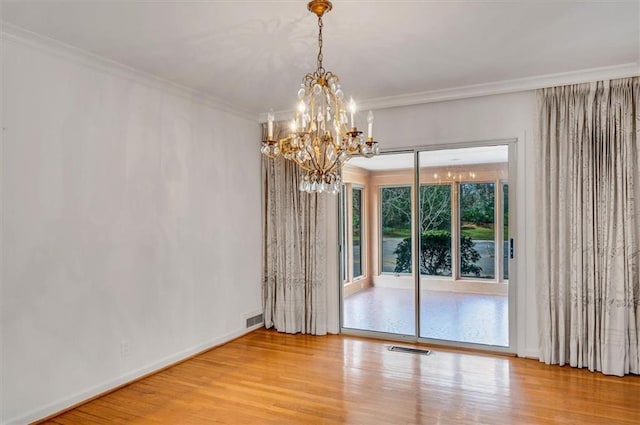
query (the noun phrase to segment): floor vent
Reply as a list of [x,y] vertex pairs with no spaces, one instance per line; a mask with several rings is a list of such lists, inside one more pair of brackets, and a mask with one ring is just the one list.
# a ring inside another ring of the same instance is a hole
[[256,325],[261,324],[264,322],[263,315],[262,313],[246,319],[246,328],[250,328]]
[[432,354],[431,350],[406,347],[391,345],[392,346],[388,346],[388,350],[391,351],[401,352],[413,354],[428,355]]

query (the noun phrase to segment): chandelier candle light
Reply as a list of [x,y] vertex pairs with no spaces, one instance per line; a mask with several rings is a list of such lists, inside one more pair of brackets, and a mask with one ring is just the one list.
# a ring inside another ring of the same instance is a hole
[[333,8],[331,2],[324,0],[314,0],[308,3],[308,9],[318,17],[319,32],[318,37],[319,52],[317,58],[317,66],[316,71],[305,75],[298,93],[298,102],[294,118],[291,122],[289,135],[279,140],[274,140],[274,114],[270,111],[267,116],[267,139],[262,142],[261,152],[271,158],[281,156],[298,164],[306,173],[300,183],[300,190],[311,193],[329,192],[334,194],[340,192],[340,171],[343,165],[351,156],[360,155],[369,158],[379,153],[378,143],[373,138],[373,113],[369,111],[367,120],[368,130],[366,140],[355,124],[356,104],[351,98],[347,108],[337,75],[323,68],[322,59],[322,31],[323,27],[322,16]]

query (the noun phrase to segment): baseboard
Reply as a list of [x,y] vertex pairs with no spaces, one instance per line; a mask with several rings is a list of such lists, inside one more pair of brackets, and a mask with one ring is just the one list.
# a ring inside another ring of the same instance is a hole
[[540,358],[539,351],[537,348],[528,348],[526,349],[525,349],[523,354],[518,356],[520,357],[538,360]]
[[1,425],[22,425],[30,423],[36,423],[59,414],[93,399],[97,398],[140,379],[158,372],[218,346],[222,345],[240,337],[260,327],[256,326],[249,329],[240,329],[226,334],[222,336],[179,352],[146,366],[109,381],[97,385],[89,389],[57,401],[19,417],[12,418]]

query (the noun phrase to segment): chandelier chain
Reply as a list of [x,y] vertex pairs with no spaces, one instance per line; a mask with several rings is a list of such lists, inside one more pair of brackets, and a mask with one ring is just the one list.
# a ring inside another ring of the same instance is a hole
[[322,16],[318,16],[318,25],[319,29],[318,38],[318,42],[319,50],[317,58],[317,70],[319,71],[320,75],[324,74],[324,69],[322,65],[323,58],[322,47],[323,49],[323,44],[322,31],[323,27]]

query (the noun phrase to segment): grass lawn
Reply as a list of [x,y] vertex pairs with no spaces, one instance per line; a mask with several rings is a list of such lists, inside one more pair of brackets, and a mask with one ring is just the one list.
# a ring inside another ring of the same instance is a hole
[[386,227],[388,228],[383,228],[382,236],[384,237],[399,238],[406,238],[411,236],[411,229],[393,228]]
[[[469,237],[474,240],[494,240],[495,233],[495,229],[487,227],[483,227],[470,223],[463,223],[461,231],[462,235]],[[410,229],[388,228],[384,228],[382,234],[383,237],[396,238],[406,238],[411,236]],[[509,228],[505,225],[505,235]]]
[[465,223],[462,227],[461,232],[463,236],[467,236],[474,240],[494,240],[495,230],[492,228],[481,227],[477,227],[471,224],[467,224]]

